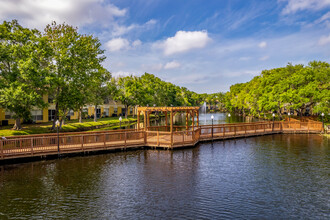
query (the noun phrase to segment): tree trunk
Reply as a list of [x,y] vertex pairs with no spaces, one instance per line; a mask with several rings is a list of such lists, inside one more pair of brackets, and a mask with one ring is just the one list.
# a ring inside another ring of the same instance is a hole
[[56,102],[55,109],[55,113],[54,118],[52,123],[52,127],[51,130],[55,130],[56,126],[55,124],[58,117],[59,107],[58,106],[58,102]]
[[94,122],[97,122],[97,105],[95,105],[94,112]]
[[62,120],[58,120],[60,121],[60,125],[59,129],[62,129],[62,126],[65,125],[65,118],[60,119]]
[[21,124],[20,118],[17,118],[15,121],[15,123],[13,129],[16,130],[21,130],[22,129]]
[[132,115],[134,119],[135,115],[135,111],[136,107],[135,105],[133,108],[133,115]]
[[125,105],[125,117],[127,120],[128,109],[128,105]]
[[82,123],[82,108],[80,108],[79,111],[79,123]]

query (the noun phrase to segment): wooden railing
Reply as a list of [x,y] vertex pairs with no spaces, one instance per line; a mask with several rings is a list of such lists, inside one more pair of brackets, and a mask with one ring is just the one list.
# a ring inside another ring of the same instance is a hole
[[5,140],[0,140],[0,160],[10,158],[26,157],[79,152],[118,149],[124,149],[143,146],[172,148],[177,147],[195,145],[198,141],[217,139],[221,139],[278,133],[289,132],[295,133],[300,132],[308,133],[313,132],[323,132],[322,123],[318,122],[312,122],[286,121],[284,122],[267,122],[245,123],[224,124],[208,125],[204,125],[196,127],[191,127],[187,130],[174,130],[172,133],[168,131],[168,126],[155,127],[151,130],[146,131],[142,130],[121,130],[111,131],[75,133],[71,135],[66,134],[56,135],[24,136],[8,138]]

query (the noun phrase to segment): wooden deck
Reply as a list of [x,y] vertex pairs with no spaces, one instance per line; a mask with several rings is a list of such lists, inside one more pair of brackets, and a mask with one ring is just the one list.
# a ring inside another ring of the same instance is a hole
[[140,148],[145,147],[171,149],[192,146],[201,141],[222,140],[232,138],[246,137],[270,134],[287,133],[318,133],[322,132],[322,123],[316,122],[304,122],[295,121],[291,122],[267,122],[245,123],[228,124],[206,125],[195,127],[191,127],[187,130],[183,130],[179,125],[171,134],[166,126],[153,127],[147,131],[141,130],[123,130],[99,132],[87,133],[74,133],[66,134],[62,133],[58,138],[56,135],[39,135],[31,136],[9,137],[5,140],[0,140],[0,162],[4,163],[9,160],[20,158],[41,157],[63,155],[73,153],[82,153],[94,151],[124,150],[132,148]]

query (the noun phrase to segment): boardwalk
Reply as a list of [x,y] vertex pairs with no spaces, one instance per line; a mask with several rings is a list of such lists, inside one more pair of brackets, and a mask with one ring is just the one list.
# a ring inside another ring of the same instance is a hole
[[153,127],[147,131],[141,130],[122,130],[101,132],[60,134],[58,138],[56,134],[13,137],[8,137],[8,139],[0,141],[0,162],[4,162],[9,159],[36,157],[42,157],[52,155],[62,155],[72,153],[81,153],[93,151],[112,150],[122,150],[132,148],[137,148],[146,147],[171,149],[189,146],[193,146],[200,141],[219,140],[270,134],[285,133],[318,133],[322,132],[322,123],[316,122],[301,122],[295,121],[293,122],[265,122],[245,123],[209,125],[205,125],[196,127],[191,127],[187,130],[182,130],[183,127],[176,126],[173,132],[169,132],[167,126]]

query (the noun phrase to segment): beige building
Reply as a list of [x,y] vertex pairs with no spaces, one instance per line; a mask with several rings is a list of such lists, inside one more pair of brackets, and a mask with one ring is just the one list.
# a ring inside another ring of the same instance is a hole
[[[125,110],[125,106],[118,102],[111,100],[106,100],[104,104],[97,106],[97,118],[104,117],[117,117],[124,114]],[[48,108],[40,109],[36,108],[31,110],[32,120],[37,123],[44,122],[52,121],[55,116],[55,104],[53,104],[51,99],[48,98],[48,94],[44,96],[44,101],[49,103]],[[9,124],[14,124],[15,120],[13,117],[13,113],[0,108],[0,122],[2,125]],[[94,117],[94,113],[95,105],[86,105],[83,109],[83,114],[85,118],[89,118]],[[67,115],[70,120],[78,119],[79,113],[72,110]],[[128,115],[133,115],[133,111],[135,111],[135,107],[128,107]]]

